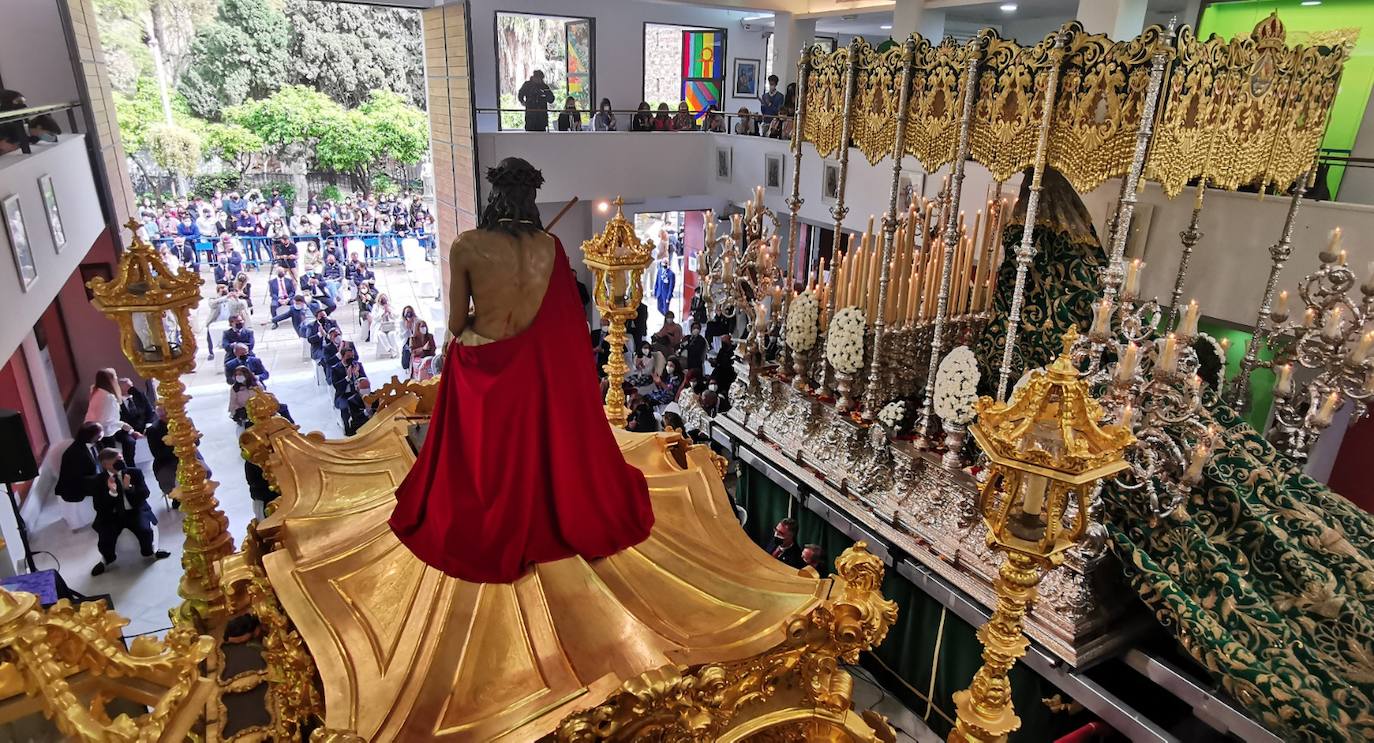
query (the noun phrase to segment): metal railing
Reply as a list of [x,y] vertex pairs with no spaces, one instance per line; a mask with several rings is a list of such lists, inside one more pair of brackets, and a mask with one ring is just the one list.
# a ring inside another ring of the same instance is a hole
[[20,144],[20,150],[26,154],[32,153],[30,123],[31,119],[43,115],[50,115],[63,111],[67,111],[68,119],[69,133],[75,133],[78,129],[76,111],[82,104],[78,101],[37,106],[0,112],[0,130],[13,126],[21,129],[23,134]]
[[[693,129],[656,129],[653,122],[660,112],[655,109],[647,112],[636,109],[613,109],[609,112],[616,117],[616,130],[599,130],[594,128],[593,117],[601,111],[590,109],[550,109],[546,112],[549,120],[547,132],[562,133],[661,132],[666,131],[676,133],[709,132],[750,136],[767,136],[773,121],[781,122],[777,128],[780,133],[772,138],[785,139],[791,138],[782,124],[792,121],[795,117],[779,115],[768,116],[752,111],[747,115],[750,123],[747,131],[737,131],[737,126],[745,116],[736,111],[714,110],[708,111],[703,115],[693,111]],[[565,113],[577,113],[581,115],[580,128],[563,131],[557,129],[559,116]],[[530,112],[523,108],[478,107],[475,112],[479,115],[525,114]],[[635,116],[646,114],[650,117],[650,129],[632,129]],[[722,118],[724,129],[719,131],[710,129],[708,123],[714,115]],[[675,108],[666,112],[670,125],[679,113]],[[526,131],[518,128],[507,128],[502,131]]]
[[[405,239],[415,239],[425,251],[427,258],[432,258],[435,247],[435,237],[434,233],[364,232],[336,233],[325,239],[319,234],[306,234],[292,235],[290,239],[294,246],[304,242],[313,242],[318,245],[331,241],[340,242],[346,250],[350,241],[356,239],[362,242],[364,251],[363,258],[369,262],[376,260],[401,259],[400,248]],[[235,235],[243,254],[244,267],[253,268],[271,264],[277,259],[272,246],[278,238],[253,235]],[[213,263],[220,237],[200,237],[192,242],[200,263]],[[178,236],[154,237],[151,241],[155,247],[175,247]]]

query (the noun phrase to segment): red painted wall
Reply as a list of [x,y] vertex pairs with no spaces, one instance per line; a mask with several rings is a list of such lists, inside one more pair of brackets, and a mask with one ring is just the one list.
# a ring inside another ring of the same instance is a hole
[[682,305],[678,308],[677,317],[685,332],[690,332],[690,311],[691,301],[694,294],[697,280],[696,272],[691,269],[693,259],[704,247],[705,211],[685,211],[683,223],[683,248],[684,262],[681,297]]
[[22,349],[17,349],[4,366],[0,368],[0,407],[17,410],[22,414],[26,430],[36,461],[42,462],[49,445],[27,364],[24,358]]
[[[82,422],[96,371],[102,368],[113,367],[119,375],[139,379],[132,366],[123,355],[116,326],[89,303],[79,268],[69,278],[57,297],[70,345],[75,369],[75,389],[70,398],[63,394],[69,424],[74,431]],[[113,267],[117,259],[116,246],[107,229],[101,233],[83,260],[82,265],[103,264]]]
[[1374,484],[1371,480],[1368,470],[1370,458],[1374,453],[1374,417],[1367,416],[1348,428],[1344,437],[1328,483],[1330,487],[1368,512],[1374,513]]

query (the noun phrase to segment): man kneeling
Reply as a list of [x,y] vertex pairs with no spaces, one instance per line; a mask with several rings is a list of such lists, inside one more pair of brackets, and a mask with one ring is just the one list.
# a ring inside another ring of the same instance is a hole
[[154,536],[152,527],[157,521],[148,503],[149,491],[142,472],[136,468],[126,467],[119,449],[107,448],[100,452],[101,475],[92,493],[95,516],[93,527],[98,535],[98,547],[102,560],[91,569],[91,576],[103,575],[108,565],[116,560],[116,546],[119,534],[126,528],[137,537],[142,556],[158,559],[169,557],[170,553],[162,550],[154,551]]

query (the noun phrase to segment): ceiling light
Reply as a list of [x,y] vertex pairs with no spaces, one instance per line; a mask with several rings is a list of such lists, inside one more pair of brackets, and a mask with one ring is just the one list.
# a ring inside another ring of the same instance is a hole
[[603,200],[597,203],[597,207],[599,212],[604,213],[608,212],[609,208],[609,202]]
[[882,30],[890,30],[894,27],[893,26],[889,24],[885,24],[878,27]]
[[774,14],[770,13],[765,13],[767,14],[756,15],[743,18],[742,21],[749,22],[763,20],[771,20],[774,18]]
[[1321,0],[1303,0],[1299,5],[1306,6],[1318,6],[1322,4]]
[[999,6],[1001,12],[1006,13],[1012,13],[1016,11],[1018,6],[1014,3],[1007,3]]

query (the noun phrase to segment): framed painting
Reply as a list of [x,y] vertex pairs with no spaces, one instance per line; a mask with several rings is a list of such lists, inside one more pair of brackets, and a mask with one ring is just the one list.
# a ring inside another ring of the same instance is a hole
[[770,193],[781,194],[783,190],[783,185],[785,162],[784,155],[780,153],[766,153],[765,157],[764,172],[764,185],[765,191]]
[[752,98],[758,95],[759,72],[761,67],[760,59],[735,58],[734,63],[734,96]]
[[715,154],[715,174],[717,180],[728,181],[732,180],[732,148],[728,147],[716,147]]
[[833,203],[837,201],[839,192],[839,172],[840,170],[838,162],[827,160],[823,161],[821,190],[822,200],[827,203]]
[[18,195],[11,195],[0,201],[0,210],[3,214],[6,232],[22,289],[26,291],[32,286],[38,275],[36,263],[23,218]]
[[39,188],[42,198],[45,212],[56,251],[60,253],[66,242],[66,239],[54,186],[50,175],[45,174],[38,179]]

